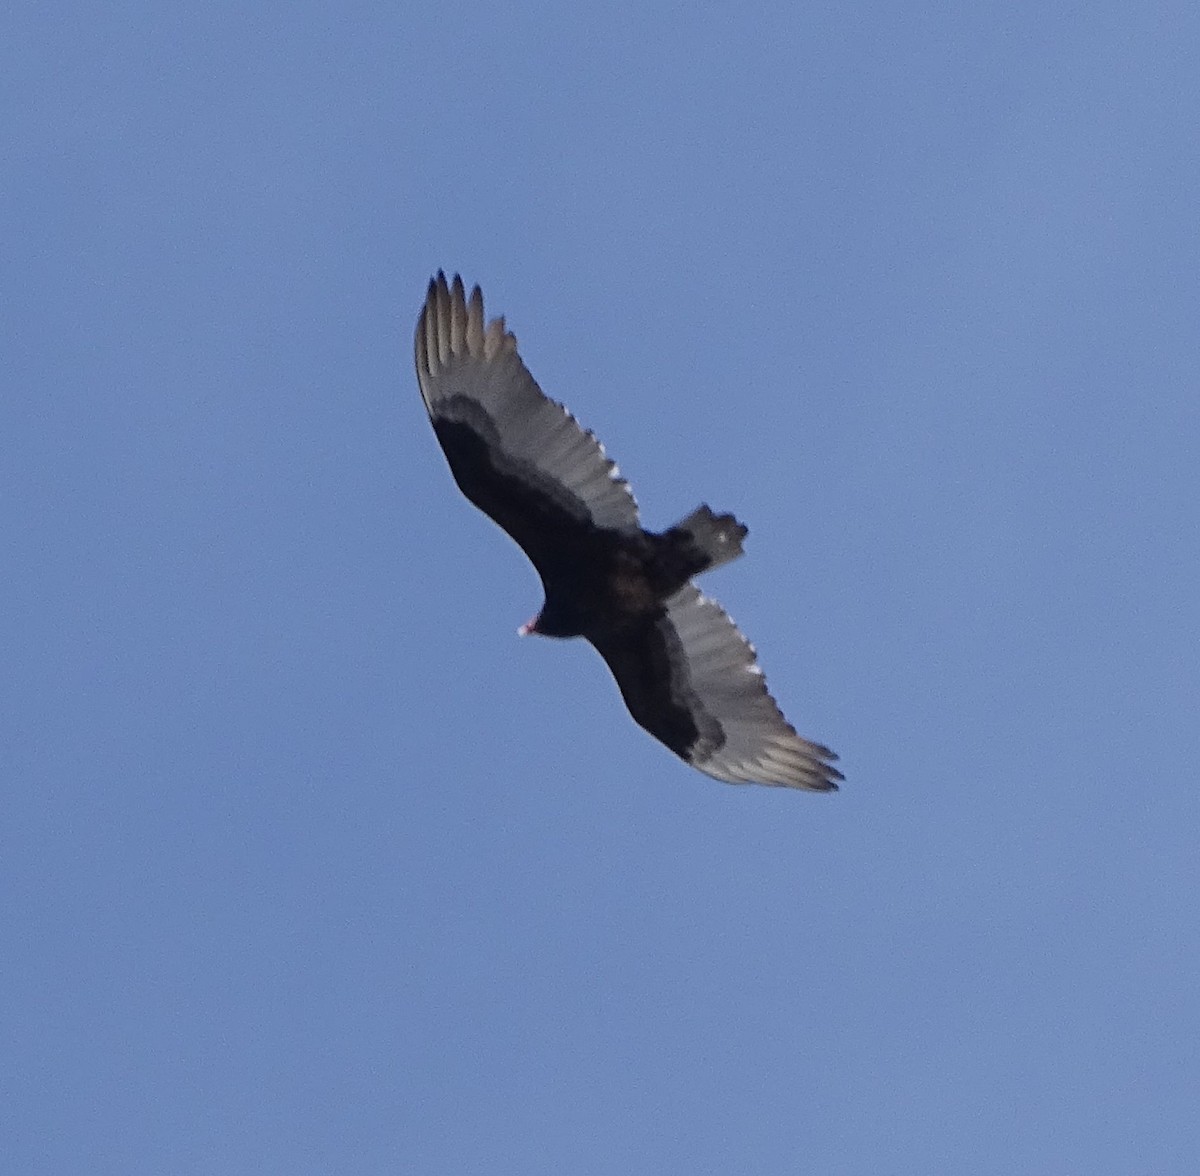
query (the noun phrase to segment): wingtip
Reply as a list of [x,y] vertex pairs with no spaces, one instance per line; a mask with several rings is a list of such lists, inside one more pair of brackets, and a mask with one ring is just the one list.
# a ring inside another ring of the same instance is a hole
[[516,339],[507,329],[502,316],[489,323],[485,319],[483,294],[479,283],[473,285],[468,296],[464,280],[458,272],[448,279],[445,271],[439,268],[428,284],[425,302],[418,319],[418,364],[428,370],[447,364],[452,356],[464,353],[490,360],[502,352],[516,350]]
[[826,746],[806,740],[801,740],[807,745],[807,751],[815,778],[807,787],[814,791],[831,792],[839,790],[839,783],[845,780],[843,773],[833,765],[838,759],[838,755]]
[[844,775],[836,769],[826,766],[824,770],[822,781],[816,790],[827,792],[835,792],[840,791],[840,785],[845,779]]

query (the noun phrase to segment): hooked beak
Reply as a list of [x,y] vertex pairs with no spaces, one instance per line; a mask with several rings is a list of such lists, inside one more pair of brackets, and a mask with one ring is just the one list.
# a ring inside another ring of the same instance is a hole
[[538,632],[537,626],[540,619],[540,614],[539,614],[520,626],[517,631],[519,636],[524,637]]

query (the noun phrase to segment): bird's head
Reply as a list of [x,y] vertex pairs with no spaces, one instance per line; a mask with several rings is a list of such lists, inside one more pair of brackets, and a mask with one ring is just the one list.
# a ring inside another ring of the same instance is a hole
[[563,599],[557,595],[544,603],[540,612],[518,630],[519,635],[524,636],[533,634],[548,637],[566,638],[580,635],[583,630],[583,619],[572,601]]
[[519,636],[523,637],[531,635],[540,634],[539,624],[541,620],[541,612],[520,626],[517,631]]

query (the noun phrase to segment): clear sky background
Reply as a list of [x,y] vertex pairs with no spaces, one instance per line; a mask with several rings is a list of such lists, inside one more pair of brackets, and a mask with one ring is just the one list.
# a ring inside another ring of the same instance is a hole
[[[1200,756],[1200,9],[1180,3],[1018,4],[17,4],[1,38],[0,411],[0,1157],[7,1173],[598,1173],[1195,1173],[1200,1151]],[[540,383],[601,436],[658,528],[705,500],[749,523],[748,557],[705,581],[758,646],[772,689],[801,732],[838,750],[847,783],[834,797],[726,786],[691,771],[632,725],[601,662],[587,646],[515,637],[542,597],[522,553],[454,487],[414,385],[410,336],[429,276],[440,266],[483,284],[490,312],[506,314]]]

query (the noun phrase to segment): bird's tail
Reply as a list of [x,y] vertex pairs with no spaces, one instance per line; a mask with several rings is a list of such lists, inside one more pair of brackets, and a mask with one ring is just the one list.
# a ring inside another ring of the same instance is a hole
[[720,566],[743,555],[742,541],[748,533],[748,528],[742,524],[731,514],[715,514],[705,503],[671,528],[671,532],[684,534],[705,562],[695,573]]

